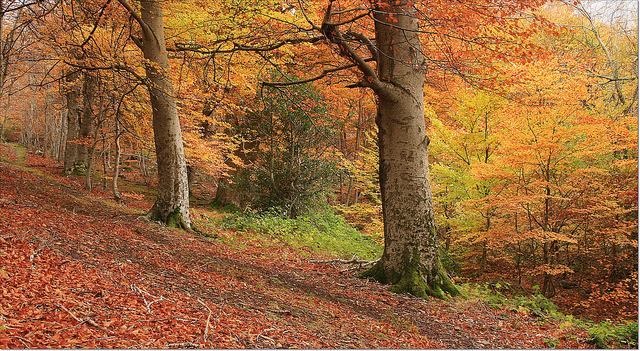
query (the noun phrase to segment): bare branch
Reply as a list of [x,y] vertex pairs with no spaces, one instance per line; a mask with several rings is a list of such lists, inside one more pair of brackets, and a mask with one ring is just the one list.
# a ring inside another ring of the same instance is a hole
[[101,19],[105,9],[110,3],[113,0],[107,0],[107,2],[100,8],[98,16],[95,21],[94,24],[93,28],[86,39],[80,45],[80,47],[84,47],[93,36],[98,27],[99,22]]
[[352,47],[348,44],[336,25],[330,23],[332,8],[332,2],[330,2],[327,8],[320,30],[323,35],[331,42],[338,45],[340,50],[340,54],[356,64],[359,70],[365,75],[364,80],[360,82],[361,86],[369,87],[377,91],[381,86],[380,82],[374,69],[367,63],[368,61],[359,56]]
[[331,12],[331,15],[337,15],[344,14],[349,12],[358,11],[363,11],[367,10],[366,8],[362,7],[356,7],[354,8],[337,11],[335,11]]
[[98,67],[94,66],[88,66],[68,61],[62,61],[67,65],[85,70],[93,71],[98,70],[105,70],[120,71],[124,71],[129,73],[137,79],[140,83],[147,85],[147,79],[141,76],[131,68],[123,65],[115,65]]
[[[351,68],[357,67],[356,63],[342,66],[330,69],[325,69],[320,75],[307,79],[288,82],[261,82],[262,86],[277,87],[283,87],[304,84],[318,80],[319,80],[327,76],[328,74],[344,70]],[[373,59],[366,59],[365,62],[373,61]]]
[[351,31],[347,31],[345,35],[365,44],[368,48],[371,55],[375,62],[376,61],[378,60],[378,50],[377,48],[371,39],[360,33],[355,32]]
[[183,51],[187,51],[202,54],[210,55],[215,54],[241,52],[241,51],[248,52],[263,52],[275,50],[285,45],[293,45],[303,43],[315,43],[326,39],[322,36],[317,36],[315,37],[307,38],[287,39],[273,44],[262,46],[250,46],[235,42],[233,44],[233,48],[229,49],[204,49],[205,47],[199,44],[175,43],[176,49],[168,49],[168,51],[178,52]]

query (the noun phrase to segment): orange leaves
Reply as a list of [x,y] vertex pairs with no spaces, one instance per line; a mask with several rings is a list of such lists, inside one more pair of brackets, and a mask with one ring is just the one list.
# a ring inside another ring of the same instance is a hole
[[556,276],[567,273],[574,273],[574,271],[568,267],[563,265],[558,264],[552,265],[548,264],[544,264],[535,268],[532,274],[537,275],[545,274],[549,275]]
[[[546,52],[548,56],[535,62],[501,66],[507,76],[501,89],[502,95],[486,108],[476,91],[457,87],[457,96],[432,119],[432,153],[439,164],[433,165],[434,192],[439,203],[440,221],[455,245],[453,250],[464,250],[464,255],[460,255],[465,273],[482,271],[488,276],[521,281],[529,275],[562,277],[570,280],[585,276],[599,277],[596,285],[605,286],[615,271],[617,279],[633,272],[637,254],[637,241],[635,237],[637,202],[637,160],[628,156],[628,151],[637,152],[637,117],[627,121],[611,103],[611,95],[587,73],[595,67],[583,53],[565,48]],[[558,281],[545,279],[546,292],[553,294],[549,287]],[[517,268],[523,271],[508,271]]]

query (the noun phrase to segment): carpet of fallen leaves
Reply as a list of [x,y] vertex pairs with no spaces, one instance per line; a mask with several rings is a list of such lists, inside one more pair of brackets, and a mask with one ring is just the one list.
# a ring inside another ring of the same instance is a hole
[[[547,348],[552,340],[560,348],[588,348],[586,331],[572,327],[560,327],[552,321],[541,321],[527,314],[491,308],[482,302],[426,300],[391,293],[386,286],[356,278],[353,270],[339,264],[318,263],[310,253],[278,243],[259,242],[246,233],[217,231],[215,239],[167,228],[141,220],[142,210],[113,203],[107,193],[84,191],[79,178],[59,176],[61,168],[49,159],[28,155],[24,166],[0,161],[0,348],[382,348]],[[3,161],[17,160],[5,146],[0,150]],[[128,204],[151,206],[133,195]],[[206,212],[198,212],[196,221],[206,219]]]

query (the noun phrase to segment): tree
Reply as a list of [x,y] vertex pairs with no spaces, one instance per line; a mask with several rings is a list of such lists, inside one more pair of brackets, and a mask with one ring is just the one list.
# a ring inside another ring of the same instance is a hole
[[[547,23],[532,15],[530,24],[525,26],[520,19],[523,11],[541,5],[543,1],[505,1],[498,4],[488,1],[460,4],[447,1],[434,1],[427,3],[389,0],[358,3],[329,1],[327,6],[317,6],[326,2],[292,4],[279,15],[265,16],[269,20],[255,21],[255,34],[241,44],[242,37],[231,40],[232,46],[204,51],[202,45],[179,47],[201,53],[256,52],[264,58],[264,52],[281,49],[279,57],[267,57],[266,61],[279,70],[301,69],[300,62],[309,57],[320,65],[307,70],[318,75],[298,82],[263,83],[272,86],[283,86],[313,81],[347,71],[360,77],[359,81],[347,86],[353,88],[365,87],[372,90],[378,99],[377,118],[380,168],[379,172],[384,223],[385,249],[379,262],[364,274],[385,283],[395,284],[394,291],[423,296],[431,295],[441,297],[459,294],[439,262],[437,236],[428,171],[428,144],[423,99],[425,78],[430,71],[429,79],[438,81],[437,75],[460,75],[476,83],[492,81],[490,74],[477,75],[478,69],[494,68],[489,61],[531,60],[536,50],[533,45],[522,41]],[[276,33],[282,34],[284,39],[274,40]],[[281,65],[274,64],[278,58],[285,63]],[[291,45],[299,49],[292,53]]]
[[155,0],[141,1],[140,15],[124,0],[117,0],[122,4],[141,27],[142,40],[132,36],[133,41],[142,49],[145,60],[146,81],[152,108],[154,137],[158,167],[158,193],[157,198],[147,217],[153,220],[160,220],[168,225],[189,229],[191,225],[189,210],[189,194],[186,163],[183,147],[182,135],[174,93],[169,75],[169,65],[164,32],[163,11],[160,1]]
[[465,233],[456,236],[456,240],[465,241],[464,250],[468,250],[465,255],[464,266],[471,266],[478,276],[482,276],[487,266],[489,246],[496,247],[488,232],[502,230],[495,228],[500,206],[492,204],[487,200],[498,195],[504,189],[503,180],[496,176],[488,178],[485,174],[501,145],[501,141],[496,137],[496,131],[502,128],[501,124],[502,118],[495,113],[504,103],[497,94],[462,88],[457,90],[457,103],[451,106],[445,115],[432,117],[431,126],[434,134],[432,151],[435,159],[432,165],[435,187],[436,204],[440,210],[439,216],[441,225]]
[[[20,60],[21,53],[27,49],[34,41],[30,38],[28,29],[34,20],[41,17],[50,10],[51,4],[37,1],[0,0],[0,97],[7,96],[7,100],[13,93],[11,87],[14,81],[24,74],[28,69],[25,67],[21,67],[21,72],[11,79],[13,68]],[[0,125],[0,139],[2,139],[3,134],[7,120],[9,105],[9,99],[5,109],[4,116]]]
[[[339,48],[340,54],[350,60],[360,71],[362,79],[351,87],[367,87],[372,89],[378,98],[378,111],[377,118],[380,168],[379,172],[384,224],[385,248],[379,263],[363,274],[384,283],[394,284],[393,291],[410,293],[417,296],[433,296],[444,297],[445,292],[452,295],[459,294],[442,267],[437,251],[437,235],[428,168],[428,154],[429,138],[426,133],[423,99],[426,70],[443,68],[457,72],[473,72],[471,57],[479,57],[472,49],[491,48],[495,42],[504,43],[495,34],[491,43],[473,37],[484,31],[478,24],[491,20],[504,22],[514,34],[522,34],[510,18],[516,11],[527,7],[515,1],[496,8],[505,14],[501,17],[494,17],[480,4],[456,7],[447,2],[423,6],[403,1],[377,1],[371,3],[371,16],[374,21],[375,45],[365,34],[349,31],[344,34],[340,31],[340,25],[368,15],[364,13],[349,20],[342,20],[341,15],[357,9],[332,9],[334,2],[330,1],[319,31]],[[461,20],[466,17],[467,28],[434,24],[447,19]],[[354,48],[354,43],[367,49],[370,59],[364,59]],[[454,48],[462,53],[457,57],[451,53]],[[437,33],[422,39],[421,33]],[[375,68],[367,62],[376,61]]]
[[[395,284],[394,291],[407,292],[417,296],[442,295],[441,289],[453,295],[458,294],[438,260],[436,230],[428,168],[428,151],[429,139],[426,133],[423,99],[425,72],[415,68],[424,66],[425,60],[422,54],[418,23],[412,14],[417,11],[406,3],[383,2],[376,4],[374,11],[377,53],[377,73],[354,53],[350,53],[366,77],[360,84],[372,88],[378,98],[378,114],[376,119],[380,157],[380,181],[384,222],[385,244],[382,259],[364,275],[374,277],[379,281]],[[327,17],[324,33],[338,45],[344,45],[341,33],[330,26]],[[327,11],[328,18],[332,10],[329,4]]]

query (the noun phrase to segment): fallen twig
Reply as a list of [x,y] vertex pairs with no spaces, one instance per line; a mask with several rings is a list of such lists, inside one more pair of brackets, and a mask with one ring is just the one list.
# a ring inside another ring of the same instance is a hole
[[36,255],[37,257],[38,253],[42,251],[42,248],[38,248],[37,250],[33,252],[30,256],[30,261],[32,262],[35,257]]
[[110,339],[118,337],[116,336],[109,336],[107,337],[103,337],[97,338],[86,340],[78,341],[78,343],[83,344],[81,343],[86,343],[94,341],[98,341]]
[[114,333],[105,328],[99,325],[89,317],[85,317],[81,319],[76,316],[69,310],[67,308],[60,304],[55,304],[59,307],[65,311],[72,317],[81,324],[86,323],[103,331],[107,333],[113,334]]
[[256,340],[257,342],[260,337],[261,337],[274,343],[275,343],[275,340],[262,334],[258,334],[257,338],[256,336]]
[[333,259],[329,260],[312,260],[309,262],[316,263],[326,264],[331,263],[352,264],[356,264],[360,266],[361,267],[372,265],[378,262],[380,260],[369,261],[365,260],[353,259],[348,260],[340,259]]
[[26,339],[20,336],[15,335],[11,335],[8,337],[15,338],[16,338],[23,342],[23,344],[27,345],[26,344],[26,343],[31,344],[32,344],[32,341]]
[[203,336],[203,340],[206,344],[208,334],[210,329],[210,321],[212,312],[210,308],[203,302],[199,299],[198,298],[198,302],[204,306],[208,311],[209,312],[208,315],[205,330]]
[[[151,313],[151,305],[155,303],[166,299],[162,296],[157,297],[153,295],[148,292],[143,290],[138,287],[133,283],[131,283],[131,288],[133,291],[138,293],[143,299],[149,313]],[[155,300],[148,302],[144,296],[144,294],[146,294],[153,298],[155,298]]]

